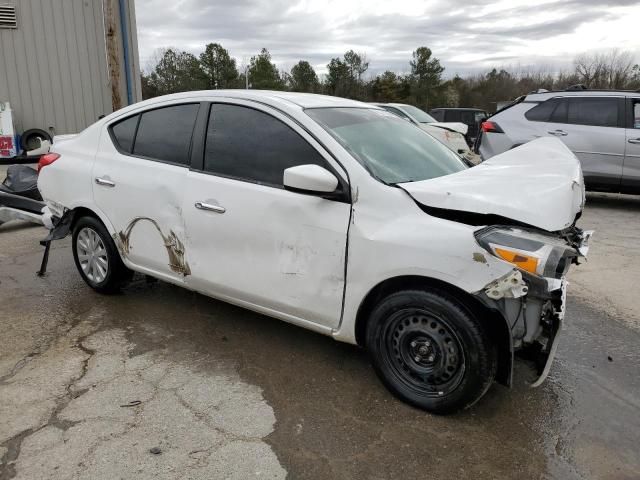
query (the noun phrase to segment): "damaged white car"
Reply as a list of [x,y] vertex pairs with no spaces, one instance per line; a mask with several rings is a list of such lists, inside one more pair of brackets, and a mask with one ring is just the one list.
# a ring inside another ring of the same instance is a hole
[[515,350],[533,352],[540,362],[538,384],[547,375],[564,315],[567,269],[585,255],[589,233],[575,227],[585,202],[581,167],[573,154],[557,139],[543,138],[497,156],[471,169],[451,150],[393,114],[360,102],[318,95],[277,92],[219,90],[158,97],[114,112],[78,135],[53,145],[52,152],[42,158],[38,184],[54,226],[47,240],[58,239],[72,231],[74,260],[84,281],[98,292],[117,290],[136,271],[366,348],[383,383],[402,400],[431,412],[449,413],[469,406],[481,398],[494,381],[510,385]]

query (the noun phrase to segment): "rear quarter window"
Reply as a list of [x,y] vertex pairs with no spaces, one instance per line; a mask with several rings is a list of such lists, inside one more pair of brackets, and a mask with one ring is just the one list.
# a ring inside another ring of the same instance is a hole
[[110,127],[112,139],[116,145],[118,147],[123,151],[130,154],[131,152],[136,131],[138,125],[139,115],[135,115],[135,116],[122,120]]
[[552,98],[541,103],[537,105],[525,112],[525,116],[529,121],[547,122],[550,120],[551,116],[555,109],[558,105],[561,99],[557,98]]

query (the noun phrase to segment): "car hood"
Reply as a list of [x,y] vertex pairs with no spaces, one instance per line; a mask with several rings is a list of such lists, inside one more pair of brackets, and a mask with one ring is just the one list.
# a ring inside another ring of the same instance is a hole
[[496,156],[472,168],[434,179],[399,184],[418,204],[435,209],[441,214],[449,212],[448,218],[456,218],[455,212],[463,212],[502,217],[549,231],[559,231],[572,225],[584,206],[584,183],[579,161],[571,151],[557,138],[540,138]]
[[466,124],[458,122],[432,122],[424,125],[451,130],[461,133],[462,135],[466,135],[468,130],[468,126]]

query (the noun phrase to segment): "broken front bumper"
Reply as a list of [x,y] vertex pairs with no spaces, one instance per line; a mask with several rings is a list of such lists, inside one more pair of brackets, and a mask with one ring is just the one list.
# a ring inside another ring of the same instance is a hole
[[559,336],[558,334],[563,326],[565,311],[567,286],[567,282],[563,279],[561,287],[561,298],[559,308],[555,315],[555,321],[552,321],[544,352],[542,352],[543,367],[536,381],[531,384],[532,387],[537,387],[541,385],[547,377],[556,354]]
[[[512,272],[490,283],[477,295],[484,304],[494,310],[498,310],[507,323],[511,336],[511,353],[518,352],[519,356],[534,361],[537,367],[538,378],[531,385],[537,387],[546,379],[557,350],[559,333],[563,325],[566,308],[567,281],[564,275],[561,279],[542,277],[515,268]],[[588,244],[593,232],[580,232],[570,240],[572,246],[578,254],[574,262],[586,257],[588,250]]]
[[494,310],[498,310],[509,328],[511,337],[511,352],[534,362],[537,368],[538,377],[531,386],[539,386],[548,375],[557,349],[558,335],[564,321],[567,284],[566,280],[546,279],[515,271],[488,285],[478,296],[485,305]]

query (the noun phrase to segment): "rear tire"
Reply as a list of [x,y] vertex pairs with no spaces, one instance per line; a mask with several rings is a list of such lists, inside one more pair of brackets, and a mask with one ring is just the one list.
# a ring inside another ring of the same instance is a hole
[[74,260],[80,274],[85,282],[92,288],[101,293],[115,293],[131,278],[133,272],[124,265],[113,240],[102,223],[94,217],[84,216],[77,221],[74,227],[72,239],[72,245]]
[[480,322],[463,304],[444,292],[416,290],[408,290],[392,294],[380,301],[370,316],[366,336],[366,346],[377,374],[388,389],[405,402],[435,414],[448,414],[470,407],[484,395],[494,380],[497,368],[497,355],[495,346]]

